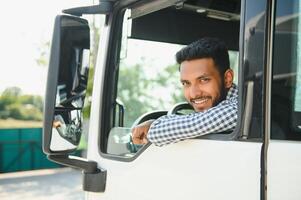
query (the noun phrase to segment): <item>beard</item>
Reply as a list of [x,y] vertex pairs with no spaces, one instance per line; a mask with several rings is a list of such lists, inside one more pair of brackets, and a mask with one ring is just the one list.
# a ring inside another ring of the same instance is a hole
[[213,106],[213,107],[216,106],[221,102],[226,99],[227,94],[228,90],[225,88],[225,84],[224,81],[222,81],[220,89],[220,97],[214,101]]
[[228,90],[225,87],[224,83],[221,83],[221,84],[218,91],[220,92],[215,96],[211,96],[210,94],[204,94],[197,97],[193,98],[188,101],[191,106],[193,107],[196,112],[201,112],[209,109],[216,106],[221,102],[226,99],[227,94]]

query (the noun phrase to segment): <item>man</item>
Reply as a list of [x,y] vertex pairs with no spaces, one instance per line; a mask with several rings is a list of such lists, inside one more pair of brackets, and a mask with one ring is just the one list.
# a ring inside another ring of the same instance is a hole
[[181,49],[176,55],[176,59],[180,66],[180,76],[185,98],[192,106],[196,112],[188,115],[169,115],[161,117],[156,120],[149,120],[133,128],[132,133],[132,137],[134,144],[145,144],[149,141],[158,146],[160,146],[203,135],[213,133],[232,130],[235,128],[237,120],[237,112],[238,94],[236,85],[233,82],[233,72],[229,67],[229,58],[228,51],[224,43],[217,39],[213,38],[203,38]]

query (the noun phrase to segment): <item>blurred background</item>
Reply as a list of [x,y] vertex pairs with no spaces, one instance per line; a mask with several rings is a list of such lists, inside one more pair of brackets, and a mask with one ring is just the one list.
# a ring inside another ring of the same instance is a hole
[[[47,159],[41,148],[42,143],[42,127],[44,95],[45,91],[50,50],[54,20],[56,15],[60,14],[63,9],[74,7],[96,4],[97,0],[50,0],[27,0],[25,1],[7,1],[1,5],[2,9],[0,13],[1,20],[0,55],[1,60],[0,69],[0,199],[62,199],[66,200],[71,199],[84,199],[84,193],[81,188],[81,175],[80,171],[64,167],[49,161]],[[97,53],[99,37],[103,16],[83,16],[89,20],[92,40],[91,47],[88,98],[91,94],[95,59]],[[85,154],[86,144],[87,137],[82,137],[80,147],[76,154]],[[88,127],[88,120],[90,106],[88,101],[85,110],[85,127]],[[85,128],[84,135],[87,133],[87,128]]]

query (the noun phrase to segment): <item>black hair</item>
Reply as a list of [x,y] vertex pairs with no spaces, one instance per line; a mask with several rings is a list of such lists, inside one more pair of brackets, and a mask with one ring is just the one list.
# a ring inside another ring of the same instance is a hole
[[222,76],[230,66],[228,50],[224,42],[216,38],[211,38],[207,37],[198,40],[181,49],[181,50],[176,53],[176,60],[178,64],[180,64],[184,61],[186,61],[203,58],[212,58],[217,68],[221,75]]

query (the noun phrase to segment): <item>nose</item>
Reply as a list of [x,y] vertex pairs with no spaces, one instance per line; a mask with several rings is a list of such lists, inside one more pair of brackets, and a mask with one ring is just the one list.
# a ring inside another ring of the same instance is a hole
[[192,98],[196,98],[201,96],[202,92],[200,88],[196,85],[191,85],[190,90],[190,97]]

